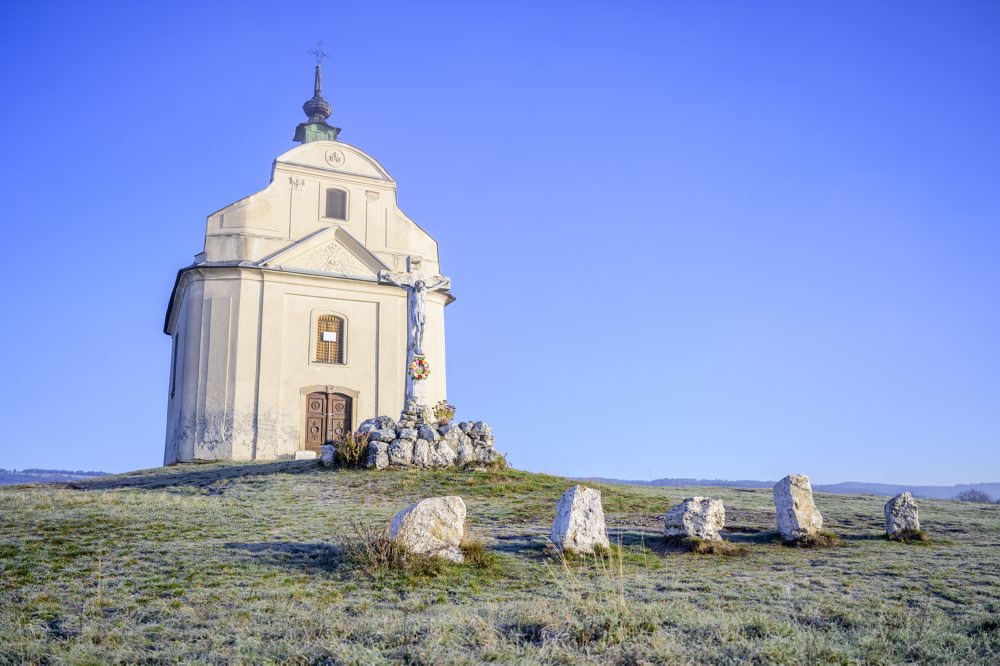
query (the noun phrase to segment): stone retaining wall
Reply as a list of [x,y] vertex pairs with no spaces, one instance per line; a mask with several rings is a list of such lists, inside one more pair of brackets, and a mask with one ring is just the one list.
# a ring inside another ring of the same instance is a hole
[[421,419],[408,419],[405,412],[399,424],[390,417],[382,416],[367,420],[358,428],[358,432],[370,434],[366,460],[367,467],[379,470],[389,467],[447,468],[476,464],[488,465],[501,458],[494,448],[494,438],[490,426],[482,421],[442,425],[430,424]]

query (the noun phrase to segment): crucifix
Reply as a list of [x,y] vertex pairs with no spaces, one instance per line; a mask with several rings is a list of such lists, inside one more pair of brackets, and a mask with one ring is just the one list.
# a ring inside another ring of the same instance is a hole
[[323,50],[323,42],[324,41],[320,40],[317,45],[316,49],[309,51],[308,54],[314,56],[316,59],[316,64],[321,66],[321,60],[329,58],[331,55]]
[[[430,275],[420,269],[420,261],[411,261],[410,272],[393,272],[385,270],[379,272],[379,281],[395,285],[406,290],[408,294],[407,364],[408,369],[416,359],[423,360],[424,355],[423,346],[426,317],[425,297],[427,293],[450,288],[450,279],[439,275]],[[407,405],[412,398],[422,399],[421,391],[415,389],[415,383],[422,388],[423,380],[415,380],[407,370],[406,399]]]
[[321,39],[317,45],[316,49],[309,51],[308,54],[313,55],[316,59],[316,65],[314,79],[314,95],[321,98],[322,72],[321,66],[322,60],[331,57],[328,53],[323,50],[323,43]]

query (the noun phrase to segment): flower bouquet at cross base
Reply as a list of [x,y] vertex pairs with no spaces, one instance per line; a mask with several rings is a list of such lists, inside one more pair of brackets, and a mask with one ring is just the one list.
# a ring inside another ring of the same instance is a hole
[[430,369],[429,365],[423,356],[415,356],[409,366],[409,374],[412,380],[419,381],[427,379],[430,373]]
[[448,404],[445,400],[441,400],[434,406],[433,411],[435,418],[437,419],[438,425],[448,425],[454,416],[456,409],[454,405]]

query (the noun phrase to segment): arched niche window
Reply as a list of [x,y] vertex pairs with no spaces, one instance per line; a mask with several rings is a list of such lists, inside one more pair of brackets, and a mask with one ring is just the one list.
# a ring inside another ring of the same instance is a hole
[[317,322],[315,362],[321,363],[340,364],[344,363],[344,350],[345,322],[343,318],[336,315],[320,315]]
[[347,191],[336,188],[327,188],[326,192],[325,213],[324,217],[334,219],[347,220]]

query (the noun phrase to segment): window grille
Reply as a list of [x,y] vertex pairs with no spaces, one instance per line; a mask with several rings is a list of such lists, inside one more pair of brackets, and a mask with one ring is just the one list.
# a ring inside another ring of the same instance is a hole
[[344,362],[343,354],[344,344],[344,319],[335,315],[321,315],[318,320],[316,338],[316,350],[315,361],[321,363],[339,364]]
[[326,212],[325,217],[335,219],[346,220],[347,216],[347,191],[331,188],[326,190]]

